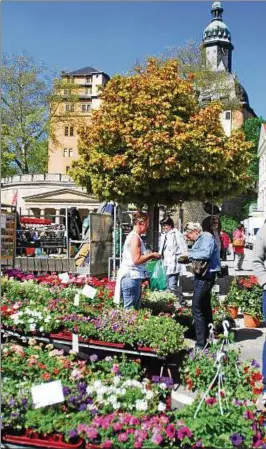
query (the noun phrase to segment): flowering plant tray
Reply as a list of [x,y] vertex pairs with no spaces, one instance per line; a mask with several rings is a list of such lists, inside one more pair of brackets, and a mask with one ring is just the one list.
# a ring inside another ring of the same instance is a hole
[[72,341],[72,333],[67,331],[64,331],[56,333],[51,333],[50,336],[50,338],[59,339],[68,341]]
[[137,350],[143,352],[148,352],[153,353],[155,352],[153,348],[148,347],[144,346],[139,346],[138,345]]
[[33,446],[37,447],[53,449],[77,449],[81,447],[84,441],[80,439],[75,443],[67,443],[63,441],[63,436],[60,434],[55,434],[43,436],[34,431],[30,429],[26,429],[25,434],[20,436],[16,435],[7,434],[7,433],[2,436],[4,442],[20,444],[21,445]]

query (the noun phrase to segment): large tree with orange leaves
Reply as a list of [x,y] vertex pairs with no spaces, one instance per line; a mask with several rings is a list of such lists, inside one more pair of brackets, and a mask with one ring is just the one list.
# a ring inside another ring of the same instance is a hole
[[93,112],[90,127],[80,136],[79,159],[73,163],[71,174],[78,183],[86,187],[100,199],[110,199],[123,203],[133,202],[140,204],[176,204],[180,201],[191,200],[204,200],[208,198],[224,198],[244,191],[249,182],[246,170],[250,160],[249,148],[250,144],[246,141],[242,131],[234,131],[230,138],[225,135],[219,119],[221,108],[218,104],[213,103],[201,109],[198,102],[193,74],[184,77],[179,70],[179,64],[176,59],[162,60],[150,57],[145,65],[136,67],[133,73],[126,76],[117,75],[107,84],[101,96],[102,101],[100,109]]

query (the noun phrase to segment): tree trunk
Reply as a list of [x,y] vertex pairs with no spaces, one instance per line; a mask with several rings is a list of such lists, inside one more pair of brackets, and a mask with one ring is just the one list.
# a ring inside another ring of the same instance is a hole
[[147,241],[149,246],[152,250],[153,251],[158,251],[159,239],[159,209],[158,205],[150,204],[148,204],[148,211],[150,218],[150,223],[147,235]]

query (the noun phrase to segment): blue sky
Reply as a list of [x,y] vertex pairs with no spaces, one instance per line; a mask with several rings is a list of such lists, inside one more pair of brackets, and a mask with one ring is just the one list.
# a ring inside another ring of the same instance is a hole
[[[167,47],[183,46],[190,39],[200,42],[203,30],[211,20],[210,9],[212,3],[208,1],[144,2],[84,2],[72,1],[12,2],[2,1],[2,52],[19,53],[24,51],[45,62],[51,70],[73,70],[86,66],[90,66],[104,71],[110,75],[117,73],[123,73],[130,69],[136,60],[142,60],[145,56],[162,54]],[[233,70],[248,92],[251,106],[259,116],[266,118],[265,77],[266,72],[265,37],[266,1],[223,1],[224,19],[232,34],[232,42],[235,48],[233,55]]]

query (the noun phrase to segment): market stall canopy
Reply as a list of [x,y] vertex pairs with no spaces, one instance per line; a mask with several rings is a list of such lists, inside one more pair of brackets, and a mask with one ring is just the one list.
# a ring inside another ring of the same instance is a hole
[[50,225],[52,222],[53,221],[49,219],[45,219],[34,217],[21,217],[20,219],[20,223],[23,224],[28,224],[45,225]]

